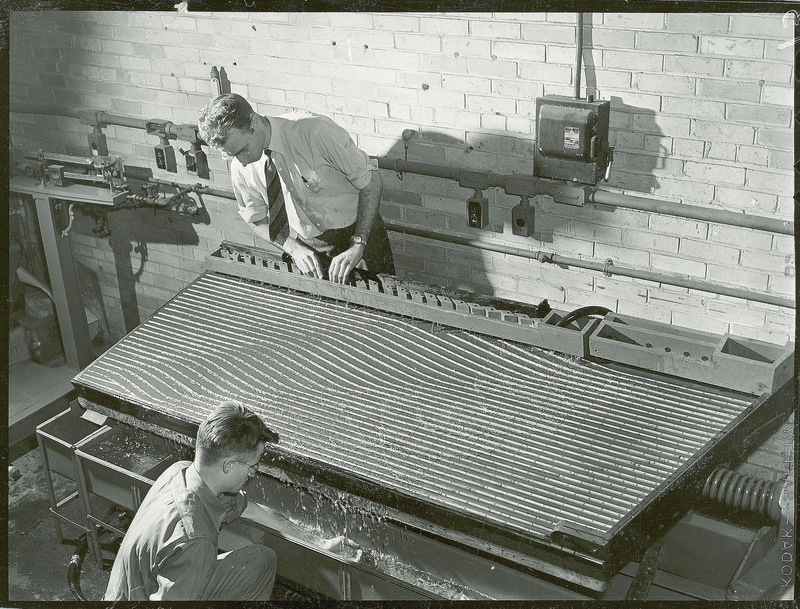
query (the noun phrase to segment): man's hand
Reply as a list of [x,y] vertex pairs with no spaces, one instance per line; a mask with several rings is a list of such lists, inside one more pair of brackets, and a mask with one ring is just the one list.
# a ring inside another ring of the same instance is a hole
[[324,541],[321,546],[324,550],[336,553],[344,553],[348,548],[359,549],[360,545],[354,541],[344,536],[338,536]]
[[359,263],[362,260],[365,248],[365,244],[353,244],[350,248],[333,258],[330,264],[328,271],[329,279],[334,282],[341,283],[345,283],[351,272]]
[[318,278],[323,278],[323,271],[316,253],[310,248],[302,244],[291,238],[284,243],[284,250],[292,257],[294,264],[302,274]]

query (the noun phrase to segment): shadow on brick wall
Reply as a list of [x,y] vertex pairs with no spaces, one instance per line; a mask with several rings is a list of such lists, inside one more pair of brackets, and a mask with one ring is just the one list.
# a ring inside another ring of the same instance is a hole
[[614,149],[614,158],[609,183],[601,182],[600,186],[607,186],[645,194],[653,194],[660,190],[659,176],[672,174],[677,177],[681,176],[682,161],[670,158],[672,152],[668,146],[670,139],[665,137],[658,124],[655,111],[627,104],[619,97],[611,96],[611,124],[610,142]]
[[[186,267],[180,247],[160,247],[165,246],[197,246],[201,242],[194,226],[211,224],[209,214],[198,197],[193,195],[200,205],[200,214],[188,215],[165,209],[144,208],[121,209],[107,215],[108,240],[113,254],[125,331],[129,332],[141,323],[140,309],[154,311],[186,283],[174,276]],[[132,193],[138,194],[144,181],[138,173],[132,179],[126,167],[126,175]],[[136,287],[138,282],[141,289],[137,292]],[[194,265],[193,257],[190,264]]]
[[[507,196],[499,187],[489,187],[482,192],[489,202],[487,225],[483,228],[470,227],[466,202],[475,195],[475,189],[462,186],[454,179],[387,172],[384,176],[384,201],[389,204],[385,215],[392,220],[438,232],[479,239],[487,233],[494,237],[507,238],[511,236],[511,208],[519,202],[519,198]],[[398,139],[384,155],[388,158],[428,164],[440,167],[506,174],[531,175],[533,168],[533,141],[530,135],[513,136],[507,133],[469,133],[465,139],[452,134],[423,129],[415,132],[409,140]],[[395,254],[399,274],[405,278],[414,279],[448,288],[492,296],[499,291],[509,293],[515,290],[492,265],[492,256],[483,250],[421,237],[400,237],[403,233],[396,233],[399,242]],[[546,226],[535,231],[532,238],[541,241],[552,241],[552,228]]]
[[[592,211],[554,203],[550,197],[536,196],[530,202],[536,210],[535,229],[530,237],[513,236],[511,222],[512,208],[521,201],[518,197],[505,194],[501,188],[489,188],[483,192],[490,202],[489,224],[483,229],[470,228],[467,223],[466,202],[475,192],[452,179],[386,172],[384,179],[384,214],[388,219],[430,230],[479,238],[486,230],[513,245],[548,248],[556,236],[606,243],[616,244],[619,237],[609,226],[623,226],[626,219],[613,220],[617,207],[597,206],[610,219],[598,223],[590,219]],[[465,139],[447,133],[419,130],[407,141],[398,138],[384,155],[391,159],[401,159],[444,167],[530,176],[533,171],[533,153],[536,133],[515,135],[505,132],[468,133]],[[670,139],[664,137],[654,111],[625,103],[621,98],[611,96],[610,142],[615,151],[609,182],[601,181],[597,186],[623,190],[628,193],[647,195],[660,190],[659,177],[670,172],[680,175],[680,162],[670,159]],[[492,294],[499,290],[514,291],[513,278],[505,282],[501,271],[493,267],[493,257],[476,248],[458,246],[420,237],[402,237],[397,233],[395,258],[400,276],[477,293]],[[587,68],[589,92],[596,89],[591,63]],[[565,255],[573,255],[573,251],[558,251]],[[524,272],[526,266],[512,264]]]

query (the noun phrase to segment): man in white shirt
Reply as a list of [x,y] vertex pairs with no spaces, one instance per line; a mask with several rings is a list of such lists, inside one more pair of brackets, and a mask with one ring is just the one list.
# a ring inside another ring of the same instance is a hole
[[260,237],[276,245],[289,255],[302,273],[323,278],[324,272],[319,253],[330,259],[328,274],[330,280],[344,284],[355,267],[379,273],[395,274],[392,252],[386,230],[378,211],[383,185],[376,161],[357,148],[349,134],[327,117],[305,112],[294,112],[277,117],[257,115],[244,97],[237,94],[224,94],[206,105],[198,116],[198,132],[205,143],[221,151],[231,162],[231,180],[241,216]]

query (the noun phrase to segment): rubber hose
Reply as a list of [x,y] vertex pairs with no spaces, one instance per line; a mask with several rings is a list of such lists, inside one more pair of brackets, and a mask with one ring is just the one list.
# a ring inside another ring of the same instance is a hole
[[80,587],[80,577],[82,565],[87,552],[86,539],[86,535],[84,534],[79,538],[82,543],[78,545],[75,552],[72,556],[69,563],[67,573],[67,580],[70,591],[75,599],[82,602],[88,602],[88,600],[84,595]]
[[596,305],[594,306],[587,306],[576,309],[564,316],[556,325],[558,327],[565,327],[577,319],[591,315],[605,315],[611,312],[608,308]]

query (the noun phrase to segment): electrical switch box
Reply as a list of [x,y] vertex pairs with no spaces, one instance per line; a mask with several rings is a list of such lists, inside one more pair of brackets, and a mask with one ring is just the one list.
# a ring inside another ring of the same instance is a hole
[[161,144],[154,147],[157,167],[160,169],[175,173],[177,172],[177,166],[175,152],[174,148],[168,144]]
[[488,199],[479,193],[477,193],[467,201],[467,211],[468,227],[483,229],[488,225]]
[[92,156],[108,156],[108,150],[106,136],[102,133],[90,133],[88,136],[88,141]]
[[565,96],[549,95],[538,98],[536,104],[536,131],[537,143],[534,156],[534,176],[595,185],[604,177],[609,161],[608,136],[610,108],[610,101],[595,101],[590,97],[586,99],[577,99]]
[[183,149],[179,149],[181,153],[185,156],[187,173],[194,175],[196,175],[201,178],[208,179],[210,174],[206,155],[201,149],[194,147],[190,150],[185,152]]
[[208,179],[210,176],[209,168],[206,153],[201,150],[197,150],[194,152],[196,171],[197,176],[204,179]]
[[535,229],[535,208],[526,201],[512,207],[512,234],[519,236],[530,237],[533,233]]

